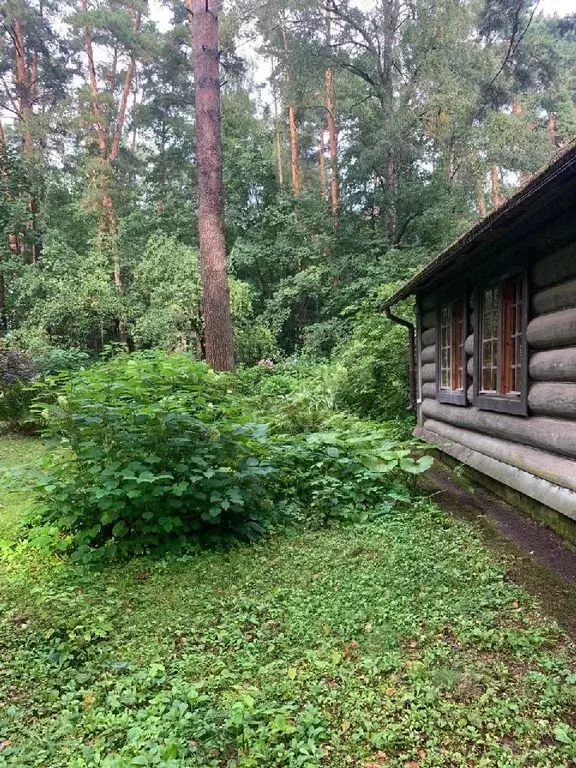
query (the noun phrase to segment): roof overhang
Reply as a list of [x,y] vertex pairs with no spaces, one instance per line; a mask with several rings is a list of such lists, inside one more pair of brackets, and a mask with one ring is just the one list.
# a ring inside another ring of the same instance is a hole
[[416,274],[388,299],[383,302],[382,309],[389,308],[443,277],[444,273],[452,270],[460,264],[464,265],[470,257],[472,253],[485,243],[494,242],[502,232],[508,231],[522,216],[539,203],[544,205],[562,192],[567,180],[576,183],[576,140],[556,155],[549,165],[531,177],[521,188],[465,233]]

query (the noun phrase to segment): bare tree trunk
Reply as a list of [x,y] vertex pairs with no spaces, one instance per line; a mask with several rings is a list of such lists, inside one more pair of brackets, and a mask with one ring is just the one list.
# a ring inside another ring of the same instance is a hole
[[[338,148],[338,137],[335,124],[334,105],[334,86],[333,71],[329,66],[325,73],[325,80],[327,119],[329,138],[331,175],[330,182],[330,192],[332,212],[335,226],[338,224],[339,203],[339,181],[338,160],[337,156]],[[328,46],[331,44],[331,22],[330,11],[326,10],[326,35]]]
[[388,225],[388,232],[391,238],[396,238],[397,230],[396,193],[397,195],[397,173],[395,161],[391,151],[390,150],[388,158],[387,178],[386,183],[388,194],[388,208],[386,217]]
[[[114,133],[111,137],[111,122],[106,122],[100,106],[99,92],[95,64],[92,35],[90,28],[86,27],[84,31],[84,41],[88,64],[88,78],[92,101],[93,126],[100,155],[100,176],[99,181],[101,209],[99,227],[100,232],[108,236],[111,249],[113,276],[114,285],[119,295],[123,292],[123,283],[118,235],[118,222],[114,202],[110,188],[110,178],[113,173],[113,165],[118,158],[119,150],[125,123],[128,101],[136,75],[136,60],[132,55],[124,77],[123,87],[115,123]],[[115,86],[118,61],[118,52],[115,47],[110,86],[112,90]],[[120,341],[126,341],[126,331],[123,319],[119,317],[117,322]],[[134,17],[134,32],[139,31],[141,23],[141,13],[137,11]],[[85,12],[88,8],[88,0],[82,0],[82,8]]]
[[[283,146],[282,137],[281,124],[280,124],[276,86],[274,77],[272,77],[272,88],[274,111],[275,139],[276,149],[276,157],[279,187],[283,187],[284,183],[284,168],[282,144]],[[274,59],[272,59],[272,70],[274,70]]]
[[487,212],[486,207],[486,203],[484,193],[484,186],[480,177],[476,182],[476,187],[477,205],[479,216],[480,218],[484,218]]
[[501,202],[500,191],[500,172],[498,166],[494,164],[491,169],[491,202],[494,209],[499,206]]
[[320,190],[321,198],[324,202],[326,199],[326,169],[325,146],[324,127],[321,125],[320,132],[319,157],[320,181]]
[[209,365],[216,370],[230,371],[235,369],[234,337],[231,322],[224,228],[224,201],[222,171],[220,80],[218,36],[218,0],[186,0],[190,18],[194,63],[196,130],[196,147],[198,178],[199,229],[204,311],[206,359]]
[[298,138],[297,134],[295,118],[295,107],[292,102],[288,104],[289,116],[289,129],[290,137],[291,161],[292,189],[295,195],[299,195],[300,189],[299,160]]
[[327,118],[329,138],[330,160],[331,173],[330,182],[330,189],[331,205],[335,223],[337,223],[339,208],[339,175],[337,153],[337,148],[338,138],[335,124],[334,109],[334,96],[333,73],[332,69],[328,68],[325,73],[326,93]]
[[549,140],[552,146],[557,147],[557,116],[553,113],[549,113],[547,120],[547,132]]
[[[291,93],[288,105],[289,131],[292,185],[292,190],[295,195],[299,195],[300,189],[299,158],[298,136],[297,133],[295,115],[295,105],[291,95]],[[281,29],[283,38],[285,59],[286,73],[288,88],[290,89],[292,79],[291,74],[290,54],[288,44],[285,28],[282,23]]]

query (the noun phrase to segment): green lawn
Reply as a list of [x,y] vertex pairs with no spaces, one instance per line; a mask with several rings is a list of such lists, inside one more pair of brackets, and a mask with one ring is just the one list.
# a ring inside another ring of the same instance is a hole
[[[576,764],[576,682],[574,649],[554,624],[540,616],[531,598],[510,582],[469,528],[424,505],[375,525],[274,538],[257,546],[164,561],[140,560],[101,572],[41,557],[22,542],[0,552],[0,765],[51,768],[154,766],[330,767],[527,766],[571,766]],[[37,442],[5,439],[0,456],[3,465],[33,462],[41,451]],[[0,518],[0,538],[12,535],[28,501],[4,495]]]

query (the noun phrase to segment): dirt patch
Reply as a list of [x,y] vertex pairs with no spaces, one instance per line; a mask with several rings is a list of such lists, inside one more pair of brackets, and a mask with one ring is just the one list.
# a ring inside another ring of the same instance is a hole
[[484,543],[507,567],[509,577],[536,597],[541,603],[546,613],[555,618],[559,623],[576,640],[576,549],[555,533],[509,505],[490,491],[476,484],[472,495],[458,483],[451,471],[436,462],[435,467],[425,475],[422,481],[426,490],[434,494],[434,499],[442,509],[473,524],[480,534]]

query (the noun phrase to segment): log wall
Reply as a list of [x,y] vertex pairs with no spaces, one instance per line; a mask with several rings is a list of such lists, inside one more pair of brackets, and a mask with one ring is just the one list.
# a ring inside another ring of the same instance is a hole
[[[474,344],[475,316],[472,300],[469,309],[469,332],[465,342],[467,381],[467,407],[438,402],[436,393],[437,339],[435,295],[425,293],[418,298],[421,309],[420,358],[420,393],[419,434],[456,458],[563,514],[576,520],[576,241],[550,253],[544,253],[532,263],[529,273],[529,321],[526,333],[529,349],[528,370],[527,417],[478,409],[473,402]],[[469,296],[473,297],[474,273],[473,268],[468,272]]]

